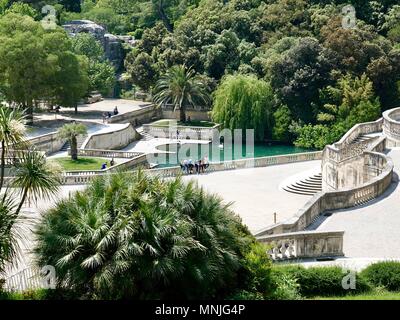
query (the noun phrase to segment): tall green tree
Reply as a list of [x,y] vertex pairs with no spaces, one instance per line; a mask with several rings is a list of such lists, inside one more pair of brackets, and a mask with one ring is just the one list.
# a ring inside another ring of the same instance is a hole
[[158,81],[155,87],[155,94],[153,98],[154,102],[160,106],[164,106],[168,104],[172,104],[175,110],[180,110],[180,121],[185,122],[186,120],[186,107],[191,106],[195,107],[198,106],[207,107],[210,101],[209,90],[203,78],[197,75],[194,70],[183,65],[177,65],[179,66],[174,66],[165,73]]
[[233,130],[236,129],[254,129],[255,137],[256,140],[262,141],[270,135],[272,128],[272,115],[275,105],[275,98],[271,86],[266,82],[251,76],[238,75],[236,76],[229,76],[225,77],[217,89],[214,94],[214,101],[212,113],[212,119],[217,122],[222,124],[223,127]]

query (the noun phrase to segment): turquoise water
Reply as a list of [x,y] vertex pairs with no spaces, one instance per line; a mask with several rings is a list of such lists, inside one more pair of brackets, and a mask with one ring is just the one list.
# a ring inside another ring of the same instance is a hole
[[184,160],[189,159],[196,161],[207,156],[210,162],[215,162],[235,160],[250,158],[254,158],[290,154],[306,152],[310,152],[314,150],[285,145],[276,145],[256,143],[253,148],[251,146],[246,148],[245,144],[236,146],[234,145],[230,147],[226,146],[223,147],[218,144],[214,144],[187,144],[183,145],[171,144],[158,147],[159,150],[167,151],[173,153],[165,154],[155,154],[149,162],[157,164],[160,167],[165,167],[176,166]]

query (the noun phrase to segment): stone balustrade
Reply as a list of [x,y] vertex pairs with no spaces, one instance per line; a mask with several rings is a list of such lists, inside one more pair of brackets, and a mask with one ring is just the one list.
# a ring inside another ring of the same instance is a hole
[[395,108],[397,109],[392,109],[387,111],[383,113],[384,124],[383,125],[383,130],[384,134],[388,137],[390,141],[392,146],[400,146],[400,108]]
[[176,139],[177,135],[176,130],[178,129],[180,133],[179,135],[180,139],[206,140],[213,140],[218,132],[219,123],[212,127],[193,127],[195,126],[187,127],[183,127],[179,126],[175,127],[174,126],[166,127],[149,124],[145,124],[147,125],[143,125],[143,130],[144,132],[153,136],[157,138],[163,138]]
[[326,211],[353,207],[367,202],[383,194],[392,182],[394,165],[392,160],[384,154],[370,151],[364,153],[365,166],[369,167],[368,172],[375,172],[376,174],[371,174],[367,182],[358,187],[331,191],[321,192],[317,194],[307,202],[305,206],[299,210],[295,216],[283,222],[268,227],[261,230],[256,233],[257,238],[267,235],[278,234],[290,232],[298,232],[302,231],[306,228],[321,214]]
[[344,256],[343,249],[343,239],[344,231],[325,232],[309,231],[307,232],[301,232],[289,233],[278,235],[258,237],[258,241],[268,245],[270,249],[268,252],[274,261],[282,260],[323,257],[333,257]]
[[350,129],[338,142],[334,144],[335,148],[338,149],[344,148],[342,147],[350,144],[361,135],[363,135],[377,132],[381,132],[383,129],[383,118],[381,118],[376,121],[357,124]]
[[[318,152],[301,153],[285,155],[264,157],[247,159],[242,159],[230,161],[214,163],[210,163],[209,167],[206,170],[206,172],[212,172],[229,170],[242,169],[252,168],[259,167],[265,167],[275,165],[299,162],[316,160],[320,160],[322,156],[322,151],[316,151]],[[178,166],[165,168],[155,169],[148,170],[150,174],[158,175],[162,177],[171,177],[176,176],[182,174],[182,169]]]
[[147,168],[148,164],[146,154],[142,153],[135,157],[127,160],[116,165],[108,168],[104,170],[78,171],[68,171],[63,173],[62,179],[61,183],[65,185],[73,185],[88,184],[95,178],[99,176],[119,171],[134,169],[139,167],[143,168]]
[[[100,157],[107,158],[126,158],[128,159],[135,158],[143,154],[144,153],[136,152],[123,151],[113,150],[91,149],[78,149],[78,156]],[[69,147],[68,152],[69,156],[71,151]]]

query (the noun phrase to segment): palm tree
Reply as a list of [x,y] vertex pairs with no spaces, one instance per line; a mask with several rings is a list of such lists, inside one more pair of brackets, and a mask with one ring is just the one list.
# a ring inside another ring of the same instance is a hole
[[154,102],[160,106],[164,106],[169,103],[172,103],[174,107],[174,111],[178,109],[180,110],[180,122],[186,122],[186,107],[190,105],[194,106],[198,103],[208,104],[210,100],[210,96],[208,91],[208,87],[204,81],[200,76],[196,75],[194,70],[183,65],[176,65],[169,69],[158,81],[155,88]]
[[25,139],[25,127],[23,122],[24,116],[16,110],[5,106],[0,106],[0,139],[1,143],[0,184],[0,191],[3,186],[4,178],[5,164],[5,157],[8,152],[13,148],[17,147],[21,148],[24,143]]
[[39,198],[47,200],[52,196],[58,192],[61,181],[61,168],[56,164],[51,162],[47,162],[44,153],[33,150],[29,150],[29,152],[23,153],[21,161],[16,166],[15,171],[15,175],[13,179],[12,186],[16,188],[20,191],[21,197],[19,204],[16,210],[16,214],[18,215],[26,199],[32,199],[36,202]]
[[10,195],[0,198],[0,276],[4,276],[5,269],[8,264],[18,262],[21,258],[21,253],[19,249],[19,244],[24,242],[26,240],[25,236],[30,225],[30,220],[25,216],[17,214],[15,209],[16,207],[16,203]]
[[71,147],[71,159],[73,160],[77,160],[78,158],[77,142],[77,138],[79,135],[83,135],[87,133],[87,130],[85,125],[73,122],[75,123],[67,124],[66,124],[59,130],[59,134],[61,138],[68,139],[70,143]]
[[58,285],[68,289],[73,288],[79,297],[160,299],[167,298],[203,298],[215,296],[219,290],[228,288],[234,282],[239,271],[239,261],[243,256],[245,239],[250,239],[250,234],[241,224],[239,220],[219,198],[206,193],[192,183],[184,184],[181,179],[167,181],[135,171],[99,177],[83,192],[77,192],[69,199],[62,200],[45,214],[37,232],[37,246],[35,250],[38,265],[48,264],[56,266]]

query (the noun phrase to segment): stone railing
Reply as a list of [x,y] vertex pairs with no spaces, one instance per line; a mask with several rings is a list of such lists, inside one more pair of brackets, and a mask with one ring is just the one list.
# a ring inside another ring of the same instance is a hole
[[344,232],[342,231],[326,232],[308,231],[310,232],[303,232],[287,233],[282,235],[278,235],[258,237],[258,241],[266,244],[270,247],[269,254],[274,261],[282,260],[323,257],[333,257],[344,256],[343,249],[343,238]]
[[[314,152],[293,154],[284,155],[264,157],[247,159],[242,159],[230,161],[214,163],[210,163],[209,167],[206,170],[206,172],[212,172],[229,170],[242,169],[252,168],[259,167],[265,167],[275,165],[293,163],[307,161],[320,160],[322,155],[321,151]],[[163,177],[173,177],[182,174],[182,169],[178,166],[173,167],[163,168],[157,168],[149,170],[149,173]]]
[[[125,158],[129,159],[137,157],[143,154],[144,153],[136,152],[120,151],[116,150],[112,150],[92,149],[78,149],[78,156],[100,157],[107,158]],[[69,147],[68,152],[69,156],[71,151]]]
[[383,118],[381,118],[376,121],[357,124],[350,129],[338,142],[334,144],[335,148],[339,149],[343,148],[343,146],[353,143],[354,140],[361,135],[373,133],[377,132],[381,132],[383,129]]
[[383,131],[386,136],[391,140],[391,144],[394,146],[400,146],[400,108],[395,108],[397,109],[392,109],[387,111],[383,113],[384,124],[383,125]]
[[142,168],[148,168],[148,164],[146,154],[142,153],[135,157],[115,165],[104,170],[77,171],[72,171],[64,172],[62,178],[62,184],[67,185],[74,185],[87,184],[91,182],[95,177],[118,171],[128,170],[137,168],[141,167]]
[[179,138],[183,140],[185,139],[204,140],[213,140],[215,132],[220,127],[219,123],[212,127],[180,127],[182,126],[174,127],[173,126],[169,127],[160,126],[149,124],[145,124],[147,125],[143,125],[143,131],[157,138],[163,138],[176,139],[177,135],[176,130],[179,129]]
[[[365,203],[383,194],[392,182],[394,165],[391,159],[383,154],[371,151],[364,153],[364,159],[366,170],[369,175],[369,181],[358,187],[333,191],[320,192],[310,199],[303,208],[301,208],[295,216],[281,223],[264,228],[256,233],[256,237],[268,235],[302,231],[306,228],[322,213],[328,210],[332,210],[348,208]],[[373,172],[377,173],[374,176]]]
[[132,142],[137,140],[141,137],[134,128],[132,124],[128,123],[125,126],[117,130],[112,131],[95,133],[90,135],[86,140],[81,147],[81,149],[99,149],[103,150],[107,149],[111,150],[116,149],[120,149],[127,146]]
[[39,270],[35,268],[31,267],[32,268],[27,268],[22,270],[15,274],[5,279],[5,283],[4,288],[6,291],[13,292],[19,292],[36,289],[43,288],[43,282],[44,282]]

